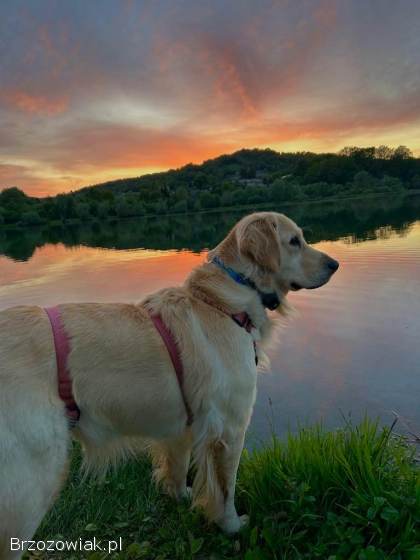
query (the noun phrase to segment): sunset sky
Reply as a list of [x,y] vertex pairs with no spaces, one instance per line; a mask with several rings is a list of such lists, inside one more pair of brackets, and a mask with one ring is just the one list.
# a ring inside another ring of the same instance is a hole
[[420,3],[415,0],[312,0],[308,1],[266,0],[172,0],[168,1],[88,0],[1,0],[0,5],[0,188],[18,186],[29,194],[44,196],[115,178],[134,176],[203,160],[244,147],[269,147],[281,151],[298,150],[335,151],[346,145],[406,145],[420,156]]

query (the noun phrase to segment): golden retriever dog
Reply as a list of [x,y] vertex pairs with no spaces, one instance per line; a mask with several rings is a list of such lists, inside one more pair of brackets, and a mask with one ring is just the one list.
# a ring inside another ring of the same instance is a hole
[[[149,441],[157,480],[168,493],[178,500],[187,496],[186,476],[191,462],[193,466],[192,504],[202,508],[207,517],[229,533],[237,532],[247,520],[236,513],[234,499],[237,470],[256,395],[257,370],[255,352],[262,357],[264,341],[268,340],[272,322],[265,308],[285,310],[285,297],[289,290],[318,288],[327,282],[338,267],[338,262],[307,244],[299,227],[284,215],[272,212],[259,212],[242,218],[219,245],[209,252],[206,262],[194,269],[183,285],[160,290],[136,304],[100,303],[65,304],[58,307],[69,341],[68,370],[72,380],[74,398],[81,412],[79,422],[70,430],[64,404],[58,393],[56,353],[51,324],[44,308],[20,305],[0,312],[0,558],[17,558],[22,553],[10,552],[10,538],[29,540],[57,496],[66,477],[71,436],[82,444],[87,470],[100,471],[137,448],[139,442]],[[167,347],[151,319],[151,314],[160,316],[176,342],[184,374],[182,388],[176,374]],[[249,320],[245,329],[232,318],[240,313]],[[187,406],[193,416],[192,424],[188,422]]]

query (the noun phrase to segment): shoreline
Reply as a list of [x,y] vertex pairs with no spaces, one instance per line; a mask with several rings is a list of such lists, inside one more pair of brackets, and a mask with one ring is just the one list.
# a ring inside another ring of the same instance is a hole
[[223,206],[214,208],[183,212],[170,212],[163,214],[145,214],[121,218],[117,216],[102,218],[94,218],[83,221],[79,219],[72,219],[65,221],[58,221],[44,222],[34,225],[6,224],[0,225],[0,231],[20,231],[46,228],[83,226],[100,222],[107,222],[111,223],[122,222],[128,222],[132,220],[164,217],[200,215],[212,214],[222,212],[239,212],[243,210],[257,211],[282,206],[286,207],[299,205],[328,203],[368,199],[372,199],[380,197],[396,197],[400,196],[404,197],[420,194],[420,189],[411,189],[397,192],[371,192],[363,194],[357,194],[346,196],[337,196],[321,198],[316,198],[297,201],[289,200],[276,203],[272,202],[252,204],[248,204],[237,206]]

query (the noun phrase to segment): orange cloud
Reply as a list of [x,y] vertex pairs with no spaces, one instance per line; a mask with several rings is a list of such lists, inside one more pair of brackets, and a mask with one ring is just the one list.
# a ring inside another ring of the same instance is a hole
[[94,172],[105,169],[120,168],[161,168],[176,167],[191,162],[201,161],[232,149],[232,144],[229,139],[216,134],[212,135],[198,134],[192,131],[175,129],[165,130],[150,129],[133,126],[92,122],[86,122],[81,127],[68,130],[63,138],[59,139],[49,155],[49,161],[58,169],[79,173],[84,170]]
[[0,101],[4,102],[11,107],[30,114],[40,114],[50,116],[54,116],[67,110],[69,105],[69,100],[67,96],[62,96],[54,98],[49,98],[44,95],[38,95],[19,90],[11,90],[0,93]]
[[48,173],[44,173],[44,176],[40,176],[42,171],[30,165],[21,164],[23,165],[3,164],[0,161],[0,190],[6,187],[16,186],[24,189],[27,194],[31,196],[46,196],[53,195],[59,192],[67,191],[73,188],[77,181],[74,177],[62,175],[57,175],[49,178]]

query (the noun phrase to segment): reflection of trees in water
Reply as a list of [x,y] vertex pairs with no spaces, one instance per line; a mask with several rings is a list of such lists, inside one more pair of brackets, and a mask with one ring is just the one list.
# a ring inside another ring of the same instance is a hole
[[[126,221],[94,223],[77,226],[39,228],[0,232],[0,253],[16,260],[29,260],[36,248],[48,243],[62,243],[69,247],[81,245],[117,249],[143,248],[150,249],[187,249],[197,252],[216,245],[240,217],[251,210],[234,211],[203,214],[166,216],[150,218],[131,219]],[[385,239],[395,233],[406,236],[412,222],[420,218],[420,197],[408,196],[392,199],[391,197],[303,204],[286,206],[275,209],[285,213],[305,229],[305,237],[312,243],[323,240],[335,240],[342,237],[345,242],[357,242],[368,239]]]
[[373,239],[387,240],[391,238],[392,236],[397,235],[400,237],[405,237],[409,233],[413,226],[413,222],[405,222],[399,227],[393,227],[389,225],[380,227],[371,231],[368,231],[364,237],[360,238],[355,235],[351,235],[341,238],[342,241],[347,244],[352,244],[361,242],[367,240],[375,240]]
[[371,199],[348,201],[341,201],[337,203],[320,204],[303,207],[299,207],[288,213],[290,217],[302,226],[309,226],[309,232],[304,231],[308,241],[313,242],[324,240],[335,240],[339,238],[344,238],[353,243],[371,239],[384,238],[386,231],[406,235],[412,222],[420,218],[420,197],[406,197],[393,199],[389,197],[384,199],[377,198]]

